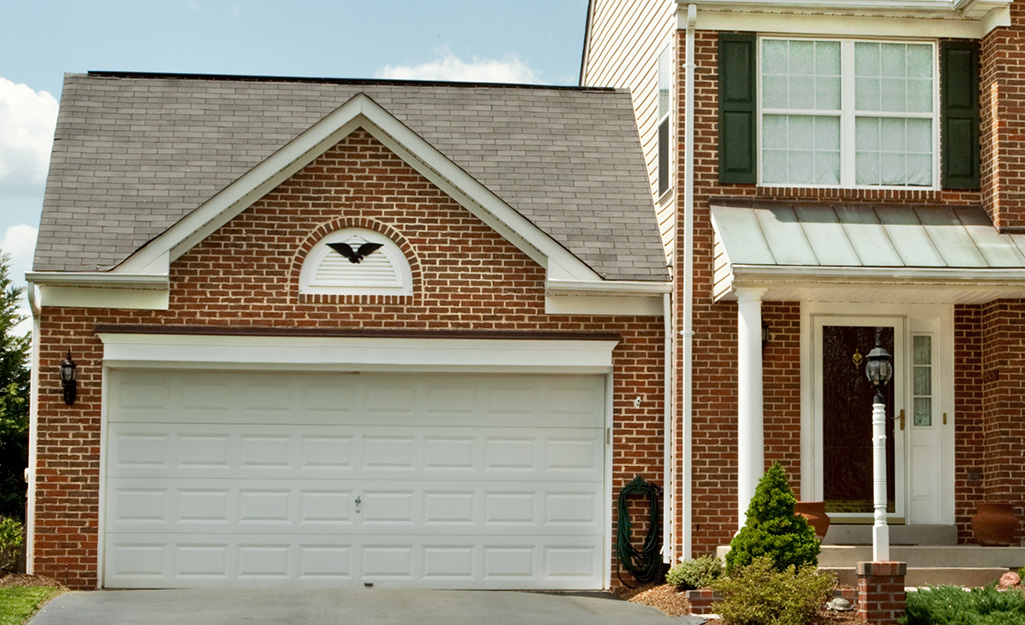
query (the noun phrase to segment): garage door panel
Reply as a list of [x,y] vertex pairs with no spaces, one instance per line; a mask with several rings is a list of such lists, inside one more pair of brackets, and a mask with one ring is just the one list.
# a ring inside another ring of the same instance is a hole
[[604,524],[601,486],[572,482],[506,484],[502,489],[484,480],[441,487],[432,481],[410,482],[404,487],[367,481],[360,487],[296,480],[239,480],[228,483],[215,478],[182,480],[133,478],[120,480],[108,491],[106,527],[110,533],[141,534],[153,531],[175,533],[250,531],[255,527],[268,534],[291,533],[307,527],[313,532],[342,534],[355,532],[406,533],[413,527],[434,534],[459,534],[463,533],[502,534],[511,530],[558,533],[600,533]]
[[603,465],[602,428],[573,429],[551,428],[543,432],[512,428],[496,428],[483,431],[466,428],[445,428],[446,435],[404,434],[392,427],[247,425],[247,434],[238,433],[239,424],[140,424],[118,423],[110,426],[108,477],[190,477],[257,478],[350,479],[357,473],[370,479],[409,479],[413,473],[423,473],[440,480],[505,479],[540,479],[557,474],[559,480],[593,480]]
[[378,585],[440,588],[601,588],[606,535],[604,477],[604,378],[579,376],[346,374],[116,371],[110,380],[112,406],[106,426],[105,587],[250,587]]
[[271,538],[253,533],[209,537],[198,535],[184,542],[178,536],[153,534],[142,540],[120,540],[109,542],[106,553],[107,585],[126,588],[217,586],[278,587],[293,585],[336,587],[369,583],[382,587],[420,586],[430,588],[600,588],[601,549],[584,537],[515,536],[493,537],[440,537],[425,545],[419,536],[363,537],[358,544],[343,537],[329,538],[295,534]]
[[525,427],[547,427],[556,421],[563,427],[593,427],[595,415],[604,413],[604,379],[594,376],[557,376],[527,375],[461,376],[420,374],[412,376],[368,373],[254,372],[234,376],[221,372],[176,372],[172,377],[147,370],[117,370],[111,381],[109,422],[194,423],[231,422],[248,423],[335,424],[358,420],[379,425],[416,426],[443,423],[449,426],[500,427],[504,424]]

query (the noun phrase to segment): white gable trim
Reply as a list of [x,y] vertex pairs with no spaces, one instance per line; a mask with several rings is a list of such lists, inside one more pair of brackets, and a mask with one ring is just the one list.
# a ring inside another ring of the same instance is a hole
[[401,338],[272,336],[100,333],[99,337],[104,345],[104,366],[111,367],[188,368],[245,370],[272,369],[334,371],[376,371],[515,372],[598,374],[612,373],[613,352],[618,340]]
[[[981,38],[995,28],[1010,25],[1010,0],[947,0],[928,2],[923,1],[853,0],[826,2],[819,0],[755,0],[746,2],[733,0],[702,0],[692,3],[698,7],[697,30],[750,31],[796,34],[849,36]],[[687,2],[679,2],[678,29],[686,29]]]
[[557,276],[580,280],[602,280],[594,271],[366,95],[358,94],[276,152],[135,253],[112,271],[119,274],[148,273],[167,273],[169,263],[183,254],[355,130],[364,128],[419,172],[436,184],[463,206]]

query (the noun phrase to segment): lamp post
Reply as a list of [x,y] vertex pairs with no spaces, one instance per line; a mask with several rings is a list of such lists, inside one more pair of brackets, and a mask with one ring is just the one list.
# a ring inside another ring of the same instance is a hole
[[887,488],[886,477],[887,473],[885,413],[885,400],[881,389],[891,380],[893,374],[892,357],[881,345],[880,335],[877,331],[875,346],[866,357],[865,374],[875,391],[872,414],[873,462],[873,489],[874,511],[873,538],[873,562],[889,562],[889,536],[886,518],[887,506]]

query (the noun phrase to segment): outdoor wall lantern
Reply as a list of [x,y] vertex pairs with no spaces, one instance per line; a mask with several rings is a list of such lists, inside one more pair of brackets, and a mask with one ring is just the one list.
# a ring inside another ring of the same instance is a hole
[[892,359],[891,355],[881,346],[878,334],[876,344],[866,357],[867,362],[865,369],[866,375],[876,392],[874,403],[883,404],[884,400],[882,393],[882,388],[891,380],[893,372]]
[[60,364],[60,374],[63,391],[63,397],[65,404],[69,406],[73,405],[77,397],[77,365],[72,359],[70,350],[67,351],[67,358]]
[[873,478],[873,505],[874,509],[873,538],[873,562],[889,562],[889,537],[886,517],[887,501],[887,490],[886,477],[887,473],[885,413],[885,399],[881,389],[891,380],[893,372],[892,357],[881,345],[881,333],[877,332],[875,346],[866,357],[865,373],[875,392],[872,410]]

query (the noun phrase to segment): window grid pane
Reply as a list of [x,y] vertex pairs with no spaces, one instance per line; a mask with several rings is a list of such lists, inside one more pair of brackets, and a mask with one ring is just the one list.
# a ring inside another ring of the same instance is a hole
[[856,121],[855,140],[856,147],[855,160],[856,175],[855,184],[867,186],[931,186],[933,174],[932,167],[932,122],[928,119],[858,117]]
[[785,115],[765,115],[763,123],[763,145],[762,156],[764,181],[775,184],[802,184],[835,185],[840,182],[840,118],[832,116]]
[[917,427],[928,427],[932,425],[932,337],[925,335],[913,336],[913,352],[912,356],[913,372],[912,388],[913,402],[913,425]]
[[[775,185],[930,187],[935,184],[935,48],[932,44],[767,39],[760,46],[762,128],[761,183]],[[841,94],[841,67],[853,68],[852,93]],[[853,158],[853,166],[844,173],[840,161]],[[854,57],[848,66],[841,63],[841,54]],[[847,114],[854,118],[848,127]]]

